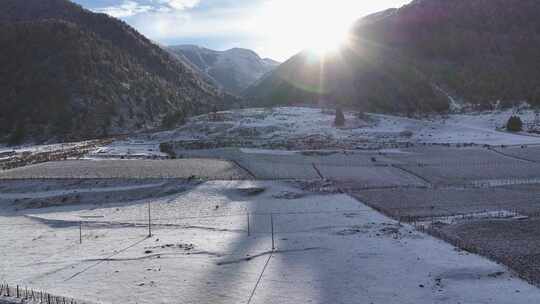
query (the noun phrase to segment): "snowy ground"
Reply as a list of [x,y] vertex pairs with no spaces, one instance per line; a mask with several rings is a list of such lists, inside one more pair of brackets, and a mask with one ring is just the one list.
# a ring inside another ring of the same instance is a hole
[[[342,128],[333,127],[334,115],[316,108],[303,108],[287,107],[270,109],[251,109],[223,112],[222,119],[218,121],[211,121],[208,116],[202,116],[195,118],[185,126],[171,132],[157,133],[154,138],[161,140],[173,140],[230,137],[236,136],[248,138],[257,137],[263,140],[303,138],[317,135],[342,140],[362,140],[387,142],[391,141],[402,141],[436,143],[451,143],[506,144],[540,143],[540,138],[497,131],[503,127],[510,116],[514,114],[512,110],[492,112],[464,114],[453,114],[446,117],[435,117],[428,119],[420,120],[388,115],[369,114],[359,119],[353,112],[346,113],[346,126]],[[526,124],[534,120],[535,116],[534,111],[524,111],[521,115]]]
[[[353,112],[346,112],[346,126],[339,128],[334,127],[334,117],[333,112],[314,108],[285,107],[269,109],[246,109],[221,112],[217,115],[204,115],[192,118],[187,124],[174,130],[136,136],[132,138],[120,140],[110,145],[97,149],[87,156],[91,158],[161,158],[167,156],[159,152],[159,142],[176,142],[177,146],[190,149],[236,147],[278,150],[345,149],[383,149],[403,146],[409,144],[431,143],[436,144],[521,145],[529,145],[540,144],[540,136],[526,133],[513,134],[505,132],[503,127],[510,116],[515,115],[514,110],[497,111],[462,114],[453,114],[445,116],[433,116],[422,119],[413,119],[391,115],[369,114],[359,116]],[[535,126],[536,116],[533,110],[522,110],[519,114],[522,118],[526,127]]]
[[[539,174],[537,153],[540,137],[498,131],[513,113],[509,111],[453,115],[420,120],[386,115],[369,114],[360,118],[353,113],[346,113],[347,125],[341,129],[333,126],[334,114],[311,108],[275,108],[238,110],[194,118],[184,126],[172,131],[136,136],[94,148],[84,159],[53,162],[0,172],[0,280],[96,303],[455,303],[540,303],[540,290],[515,277],[511,271],[484,258],[467,253],[385,217],[337,189],[377,188],[363,197],[382,194],[381,203],[366,202],[378,208],[407,208],[428,215],[436,212],[449,217],[468,209],[479,222],[486,211],[498,213],[516,208],[516,200],[535,217]],[[502,198],[497,188],[452,190],[456,185],[482,183],[487,187],[502,186],[510,177],[513,183],[533,184],[517,186],[520,196],[508,192]],[[491,149],[432,146],[424,143],[462,145],[466,143],[528,147]],[[159,143],[174,141],[178,160],[161,160],[169,156],[159,152]],[[57,151],[61,146],[23,147],[33,153],[46,150]],[[491,205],[471,206],[471,191]],[[147,238],[148,204],[151,208],[153,238]],[[333,194],[310,193],[297,185],[316,190],[327,187]],[[535,117],[531,111],[520,113],[528,126]],[[274,226],[276,250],[272,252],[271,222]],[[12,157],[11,150],[0,148],[0,157]],[[517,236],[508,234],[500,242],[511,240]],[[448,185],[448,189],[432,189],[439,184]],[[211,181],[185,180],[193,176]],[[286,179],[305,180],[297,183],[281,181]],[[80,221],[83,243],[79,244]],[[529,246],[535,255],[539,246]]]
[[[221,112],[217,115],[204,115],[192,118],[185,125],[174,130],[151,134],[135,135],[129,138],[119,139],[111,144],[99,146],[85,156],[90,159],[125,158],[165,158],[169,155],[160,152],[159,146],[161,142],[175,142],[181,147],[187,147],[191,149],[233,147],[254,148],[270,150],[370,149],[383,149],[423,143],[444,144],[513,145],[540,145],[540,136],[523,132],[518,134],[505,132],[503,127],[510,116],[516,114],[514,110],[495,111],[441,116],[433,116],[422,119],[413,119],[391,115],[369,114],[359,116],[353,112],[346,112],[346,126],[339,128],[334,127],[334,115],[331,111],[314,108],[291,107],[260,109],[256,108]],[[88,142],[14,147],[0,146],[0,161],[13,153],[20,154],[24,152],[33,153],[57,151],[83,145]],[[526,128],[539,128],[534,110],[522,110],[518,113],[524,122]]]
[[[398,125],[409,125],[405,127],[415,134],[412,139],[416,142],[461,144],[466,143],[471,143],[483,145],[512,145],[535,144],[540,143],[540,137],[534,134],[523,133],[515,134],[509,133],[505,131],[505,125],[509,118],[514,114],[513,110],[499,111],[478,113],[462,114],[452,114],[445,117],[436,117],[424,120],[413,120],[392,116],[379,116],[390,123],[394,122]],[[533,124],[536,117],[534,111],[525,111],[518,115],[523,119],[525,124]]]
[[20,153],[28,152],[32,153],[49,152],[57,151],[65,149],[74,148],[84,145],[93,143],[91,141],[85,141],[81,142],[63,143],[53,144],[49,144],[37,145],[29,144],[14,146],[0,145],[0,154],[9,152]]
[[96,149],[87,154],[86,159],[112,159],[129,158],[133,159],[156,158],[168,158],[167,154],[160,152],[159,146],[159,142],[150,140],[136,139],[127,139],[125,140],[119,140],[107,145]]
[[[304,192],[281,182],[206,182],[186,192],[151,200],[106,206],[87,205],[16,211],[4,208],[0,220],[0,226],[12,228],[0,234],[1,241],[0,280],[44,289],[53,293],[100,303],[379,303],[534,303],[540,301],[540,290],[516,278],[505,268],[480,257],[460,251],[445,243],[415,231],[383,216],[344,194],[318,195]],[[146,238],[147,201],[150,201],[154,223],[153,238]],[[271,252],[270,213],[274,218],[276,252]],[[83,221],[83,244],[79,244],[78,221]],[[249,237],[247,233],[247,212],[251,213]]]

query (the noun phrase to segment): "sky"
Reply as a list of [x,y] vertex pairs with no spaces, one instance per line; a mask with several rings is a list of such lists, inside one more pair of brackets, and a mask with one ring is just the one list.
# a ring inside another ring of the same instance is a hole
[[235,47],[252,49],[262,56],[282,61],[305,49],[326,51],[337,47],[345,39],[347,31],[354,22],[363,16],[389,8],[402,6],[412,0],[73,0],[92,11],[105,13],[123,20],[154,41],[163,45],[194,44],[217,50],[224,50]]

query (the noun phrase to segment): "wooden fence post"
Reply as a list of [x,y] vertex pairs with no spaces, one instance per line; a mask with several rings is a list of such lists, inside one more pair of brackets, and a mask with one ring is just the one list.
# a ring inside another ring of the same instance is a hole
[[275,249],[274,232],[274,228],[273,213],[271,213],[271,218],[270,216],[271,222],[271,227],[272,243],[272,251],[276,250]]
[[151,222],[151,206],[149,201],[148,203],[148,237],[152,237]]
[[250,230],[250,214],[248,211],[247,216],[247,228],[248,238],[251,235]]
[[82,244],[82,221],[80,221],[79,224],[79,230],[80,244]]

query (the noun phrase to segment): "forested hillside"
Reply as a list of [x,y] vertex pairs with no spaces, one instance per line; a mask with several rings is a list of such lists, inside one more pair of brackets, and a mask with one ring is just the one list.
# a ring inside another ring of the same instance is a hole
[[320,58],[306,51],[294,57],[257,85],[248,89],[245,94],[257,104],[287,104],[303,102],[320,102],[345,105],[365,110],[395,112],[423,112],[447,110],[451,99],[475,105],[480,108],[488,108],[499,101],[506,105],[526,101],[540,106],[540,21],[537,17],[540,12],[540,2],[531,0],[418,0],[399,9],[392,9],[363,18],[353,28],[350,41],[339,53]]
[[92,13],[66,0],[4,0],[0,12],[0,66],[0,139],[16,142],[25,138],[48,140],[55,138],[74,139],[102,136],[115,133],[123,133],[174,124],[193,114],[224,106],[227,98],[202,80],[195,72],[122,22],[103,14]]

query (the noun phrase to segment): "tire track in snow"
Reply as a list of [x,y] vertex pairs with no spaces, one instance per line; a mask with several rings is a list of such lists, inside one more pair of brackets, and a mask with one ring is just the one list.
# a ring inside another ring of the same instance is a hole
[[64,282],[66,282],[93,268],[99,265],[104,262],[108,259],[110,259],[136,246],[149,239],[149,237],[145,237],[145,238],[134,243],[128,246],[101,260],[100,260],[94,264],[91,265],[76,273],[64,280]]

